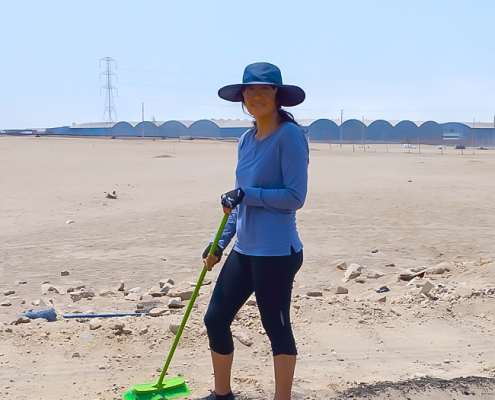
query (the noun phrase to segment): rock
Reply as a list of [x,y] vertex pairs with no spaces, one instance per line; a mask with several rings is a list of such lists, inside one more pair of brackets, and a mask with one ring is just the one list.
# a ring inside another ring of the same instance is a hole
[[148,313],[154,308],[164,308],[165,306],[166,305],[162,302],[157,300],[151,300],[153,301],[141,302],[143,303],[138,303],[136,307],[136,313]]
[[73,302],[76,302],[82,300],[85,296],[85,292],[83,291],[78,291],[70,293],[71,298]]
[[160,293],[162,293],[162,295],[167,295],[169,291],[173,288],[173,285],[171,283],[167,282],[162,285],[162,282],[160,282]]
[[251,296],[246,302],[245,304],[249,306],[256,306],[256,300],[254,296]]
[[362,284],[366,283],[366,279],[361,277],[357,277],[355,280],[356,283],[360,283]]
[[117,289],[117,291],[125,291],[125,284],[123,280],[120,280],[120,283]]
[[180,297],[176,298],[171,298],[168,303],[168,307],[171,308],[182,308],[185,306],[182,302]]
[[4,295],[7,296],[15,294],[15,291],[13,290],[8,290],[4,292]]
[[377,289],[376,288],[376,292],[381,293],[387,292],[391,290],[386,286],[383,286],[381,287]]
[[125,300],[132,301],[137,301],[141,300],[142,297],[141,294],[137,293],[129,293],[128,295],[124,297]]
[[381,303],[385,303],[386,302],[386,298],[388,297],[385,296],[381,296],[383,297],[380,297],[376,300]]
[[420,292],[422,294],[428,295],[431,290],[434,286],[431,282],[427,281],[426,281],[422,288]]
[[154,308],[149,311],[149,315],[152,317],[158,317],[162,315],[166,312],[169,311],[167,308]]
[[459,286],[455,289],[455,293],[461,297],[466,299],[471,297],[473,293],[473,289],[469,287],[465,286]]
[[121,322],[113,322],[115,323],[111,323],[109,327],[112,330],[121,331],[125,328],[125,324]]
[[393,262],[391,263],[386,264],[383,266],[388,267],[395,267],[395,265]]
[[139,293],[141,292],[141,288],[140,287],[136,287],[131,289],[128,291],[129,294],[134,293]]
[[190,300],[194,291],[193,289],[186,289],[188,290],[183,290],[168,294],[171,297],[178,297],[183,301]]
[[377,279],[387,275],[379,271],[373,270],[372,270],[367,273],[366,277],[370,279]]
[[344,274],[344,279],[347,280],[353,279],[359,277],[363,268],[362,266],[356,263],[351,263],[347,269]]
[[14,325],[17,325],[26,323],[30,323],[32,321],[28,318],[29,317],[23,316],[19,318],[14,322]]
[[179,323],[171,323],[169,326],[169,330],[175,335],[177,334],[181,324]]
[[336,265],[336,268],[342,270],[346,270],[347,268],[347,263],[344,261]]
[[448,262],[442,262],[434,266],[430,267],[426,269],[426,273],[429,274],[435,274],[440,275],[446,272],[451,270],[452,264]]
[[71,224],[76,222],[73,220],[68,220],[67,219],[66,224]]
[[237,340],[238,338],[239,342],[248,347],[250,347],[253,343],[249,336],[246,332],[240,331],[238,331],[232,334]]
[[94,330],[99,329],[102,325],[102,324],[99,320],[95,319],[92,319],[89,324],[89,328],[90,330]]
[[11,306],[12,304],[11,302],[7,300],[7,301],[2,302],[0,305],[1,306]]
[[70,275],[69,271],[61,271],[61,276],[69,276]]
[[55,287],[48,283],[45,283],[41,285],[41,290],[42,294],[46,294],[49,292],[54,292],[58,294],[59,294],[59,292]]
[[117,296],[117,293],[113,290],[102,290],[99,292],[99,296],[104,297],[108,297]]
[[312,297],[319,297],[323,296],[322,292],[318,291],[310,291],[306,293],[307,296]]
[[80,358],[80,353],[78,352],[74,352],[72,356],[72,358]]
[[415,275],[412,271],[408,270],[406,270],[399,274],[399,279],[404,281],[408,281],[412,280],[415,276]]
[[173,286],[175,283],[173,279],[163,279],[159,281],[159,285],[161,289],[166,283],[167,285],[167,283]]
[[340,286],[338,286],[334,288],[333,291],[334,294],[348,294],[348,289],[344,287]]

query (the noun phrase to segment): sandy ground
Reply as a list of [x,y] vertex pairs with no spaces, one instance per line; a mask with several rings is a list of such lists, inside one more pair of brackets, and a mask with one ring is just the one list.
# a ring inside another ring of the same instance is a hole
[[[157,317],[84,318],[66,319],[60,315],[134,313],[140,304],[158,300],[166,310],[171,298],[187,292],[197,280],[202,267],[200,255],[222,218],[218,195],[233,188],[237,142],[224,141],[114,140],[98,138],[0,137],[0,392],[3,399],[118,399],[134,383],[156,381],[175,335],[169,329],[179,322],[185,309],[172,309]],[[364,148],[310,143],[310,189],[305,207],[298,212],[298,227],[305,246],[305,262],[295,281],[292,320],[299,351],[293,399],[343,399],[347,398],[402,399],[495,399],[495,348],[494,344],[495,292],[495,215],[493,211],[495,156],[494,150],[440,150],[434,147],[407,150],[401,146],[370,145]],[[254,304],[243,307],[234,323],[236,351],[233,373],[233,390],[244,400],[270,399],[273,393],[273,376],[270,349]],[[212,369],[202,320],[219,268],[214,269],[203,286],[167,376],[184,375],[192,392],[186,399],[203,399],[212,387]],[[44,306],[53,307],[60,316],[54,323],[39,319],[17,324],[21,313]],[[167,278],[175,282],[167,296],[153,297]],[[348,294],[334,294],[338,285],[348,290]],[[105,197],[115,190],[117,199]],[[348,270],[336,268],[345,261]],[[126,291],[118,291],[122,279]],[[390,291],[377,293],[385,285]]]

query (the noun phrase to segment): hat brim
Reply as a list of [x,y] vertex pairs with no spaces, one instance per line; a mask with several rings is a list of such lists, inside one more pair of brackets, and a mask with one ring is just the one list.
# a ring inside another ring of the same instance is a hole
[[238,84],[228,85],[219,89],[218,93],[219,97],[225,100],[233,102],[240,102],[243,100],[242,91],[244,87],[251,85],[267,85],[277,87],[279,94],[279,98],[282,106],[288,107],[295,106],[302,103],[305,99],[305,92],[300,87],[292,85],[278,85],[265,82],[251,82],[246,84]]

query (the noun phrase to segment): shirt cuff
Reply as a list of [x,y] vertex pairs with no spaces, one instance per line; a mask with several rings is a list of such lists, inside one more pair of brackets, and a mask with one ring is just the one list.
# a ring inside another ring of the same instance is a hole
[[243,198],[242,204],[246,205],[255,206],[263,206],[263,204],[261,198],[261,193],[262,189],[261,188],[243,187],[242,190],[244,191],[245,195],[244,200]]

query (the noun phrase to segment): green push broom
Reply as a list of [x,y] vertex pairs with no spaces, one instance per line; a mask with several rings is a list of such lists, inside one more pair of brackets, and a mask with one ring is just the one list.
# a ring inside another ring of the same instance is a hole
[[[157,400],[170,399],[190,394],[190,392],[185,382],[184,378],[180,377],[164,380],[166,374],[171,361],[192,308],[207,271],[206,264],[204,264],[203,269],[197,283],[191,298],[178,331],[176,335],[164,367],[158,380],[156,383],[152,383],[136,384],[128,391],[123,396],[123,400]],[[227,221],[229,215],[224,215],[218,231],[208,254],[213,254],[216,248]]]

